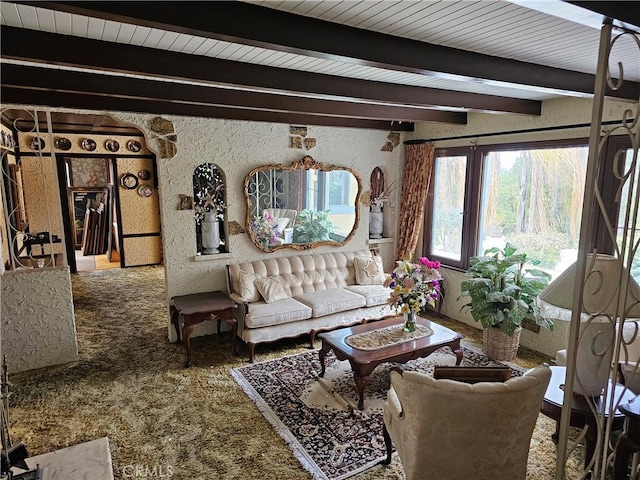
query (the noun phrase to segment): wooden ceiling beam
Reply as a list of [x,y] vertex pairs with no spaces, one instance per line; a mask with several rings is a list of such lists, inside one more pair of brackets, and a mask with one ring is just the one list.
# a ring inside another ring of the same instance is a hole
[[541,115],[541,102],[537,101],[386,83],[304,72],[178,53],[149,48],[62,35],[4,26],[0,31],[0,54],[2,58],[133,74],[237,86],[248,88],[293,92],[329,97],[338,97],[342,100],[356,101],[360,100],[412,106],[438,107],[476,111]]
[[623,24],[628,24],[640,29],[640,10],[635,2],[623,1],[614,1],[610,0],[604,1],[594,1],[592,0],[586,1],[563,0],[569,3],[602,15],[603,19],[608,17],[619,21]]
[[415,122],[439,122],[457,124],[466,124],[467,114],[463,112],[454,112],[405,107],[340,101],[313,99],[303,97],[243,91],[210,86],[199,86],[168,82],[162,82],[128,77],[96,74],[2,63],[0,67],[0,76],[4,86],[95,95],[107,95],[124,99],[150,100],[165,102],[169,101],[185,103],[185,110],[189,109],[188,103],[221,107],[235,107],[285,113],[312,114],[352,118]]
[[[456,80],[467,80],[505,86],[527,86],[531,89],[547,92],[577,95],[593,94],[595,75],[447,47],[352,27],[243,2],[162,2],[151,8],[147,2],[19,2],[76,14],[192,35],[321,58],[337,60],[386,69],[434,76]],[[617,91],[608,90],[607,95],[635,100],[639,97],[640,82],[627,82]]]
[[413,131],[414,123],[339,117],[334,117],[294,113],[286,113],[191,104],[170,101],[127,99],[103,95],[95,95],[76,93],[58,92],[12,87],[1,85],[0,94],[4,104],[24,104],[55,107],[78,108],[84,108],[94,110],[121,111],[167,115],[182,115],[187,116],[276,123],[346,127],[385,130],[404,131]]

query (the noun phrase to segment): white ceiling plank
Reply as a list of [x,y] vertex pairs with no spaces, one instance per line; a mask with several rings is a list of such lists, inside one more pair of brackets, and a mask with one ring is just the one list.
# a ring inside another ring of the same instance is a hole
[[377,25],[371,27],[384,33],[397,35],[398,29],[412,22],[415,17],[422,19],[422,26],[430,28],[437,23],[437,19],[439,15],[444,15],[444,11],[448,9],[458,9],[457,5],[461,3],[465,6],[465,2],[460,2],[448,1],[443,4],[431,5],[425,5],[418,3],[408,10],[402,10],[385,18]]
[[155,48],[166,50],[168,50],[174,42],[179,35],[177,32],[170,32],[166,31],[162,36],[158,42]]
[[234,61],[244,61],[242,60],[241,60],[245,55],[253,51],[255,47],[247,45],[241,45],[240,47],[236,49],[233,53],[228,56],[227,59]]
[[117,42],[125,44],[129,44],[134,33],[136,27],[133,25],[122,23],[119,30],[116,40]]
[[180,34],[177,35],[177,36],[169,47],[168,49],[172,51],[181,52],[185,45],[190,41],[191,37],[190,35]]
[[268,58],[274,54],[274,51],[261,48],[255,48],[258,53],[254,58],[253,56],[252,62],[258,64],[264,64],[268,62]]
[[181,51],[181,53],[190,54],[194,54],[205,41],[206,39],[202,37],[192,36],[188,42],[187,42]]
[[424,25],[431,25],[429,18],[433,11],[435,5],[425,2],[417,2],[414,6],[390,18],[388,24],[385,28],[385,33],[396,36],[404,36],[404,32],[413,30],[419,24],[422,30]]
[[206,56],[216,58],[221,58],[220,55],[230,44],[229,42],[223,41],[218,41],[217,43],[210,48],[206,55]]
[[120,29],[120,23],[108,20],[107,20],[104,25],[103,31],[102,35],[101,40],[111,42],[115,42],[118,37],[118,33]]
[[136,45],[140,46],[144,44],[148,36],[151,31],[151,28],[142,26],[137,26],[134,31],[129,43],[132,45]]
[[402,2],[382,2],[381,8],[376,14],[371,16],[367,19],[358,23],[358,28],[371,29],[376,31],[380,31],[373,27],[383,25],[386,18],[394,14],[401,12],[404,8]]
[[261,65],[269,66],[273,66],[275,67],[279,66],[280,59],[289,55],[285,52],[275,52],[269,51],[271,54],[265,57],[259,56],[260,60],[259,61]]
[[152,28],[146,38],[142,46],[153,48],[157,48],[158,44],[162,38],[165,32],[163,30]]
[[337,2],[333,1],[319,1],[315,2],[308,2],[308,5],[311,5],[311,8],[307,9],[304,15],[308,16],[312,16],[314,18],[327,19],[323,16],[328,12],[334,7]]
[[237,52],[236,55],[237,60],[246,63],[252,63],[253,59],[261,53],[263,49],[256,47],[249,46],[245,46],[243,52]]
[[55,33],[56,29],[55,19],[53,11],[38,7],[36,9],[38,19],[39,29],[46,32]]
[[232,60],[233,57],[236,51],[237,51],[244,46],[242,45],[230,43],[227,43],[226,48],[225,48],[218,54],[218,58]]
[[205,39],[205,40],[193,53],[194,55],[207,56],[208,52],[218,43],[218,40],[212,39]]
[[2,10],[2,16],[6,25],[18,27],[22,28],[23,26],[18,9],[18,5],[12,3],[2,2],[1,1],[0,6]]
[[27,5],[19,5],[18,9],[23,29],[24,28],[35,29],[39,29],[38,17],[35,7]]
[[89,18],[88,27],[87,37],[92,39],[101,40],[103,37],[106,21],[102,19],[93,18]]
[[72,26],[71,15],[67,13],[55,11],[54,15],[56,26],[56,33],[66,35],[71,35]]
[[72,35],[80,37],[88,37],[88,27],[89,23],[88,21],[88,17],[81,15],[77,15],[73,14],[71,17],[72,22],[71,25],[72,28],[71,33]]

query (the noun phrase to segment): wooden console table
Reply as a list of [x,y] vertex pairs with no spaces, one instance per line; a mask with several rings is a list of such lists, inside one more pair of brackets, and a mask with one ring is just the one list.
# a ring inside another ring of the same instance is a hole
[[171,318],[177,337],[177,344],[181,339],[179,317],[182,313],[183,319],[182,335],[187,354],[187,359],[185,363],[185,368],[189,368],[191,360],[190,336],[194,329],[196,324],[206,320],[217,320],[217,333],[220,334],[221,320],[224,319],[231,327],[231,351],[235,353],[235,337],[237,333],[237,322],[233,312],[238,306],[230,299],[227,294],[221,291],[215,291],[172,297]]

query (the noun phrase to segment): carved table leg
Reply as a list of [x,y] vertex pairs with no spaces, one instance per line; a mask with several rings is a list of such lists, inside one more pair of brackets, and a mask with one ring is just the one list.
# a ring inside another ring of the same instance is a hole
[[172,305],[170,308],[171,320],[174,327],[176,333],[177,339],[175,343],[180,343],[181,339],[181,336],[179,322],[179,316],[180,312]]
[[323,377],[325,373],[325,358],[330,348],[324,345],[323,341],[322,347],[319,352],[319,359],[321,367],[321,371],[319,375],[321,377]]
[[460,348],[453,350],[453,351],[457,358],[456,361],[456,366],[459,366],[461,363],[463,359],[463,350]]
[[360,411],[364,409],[364,391],[366,386],[370,381],[370,376],[358,376],[354,372],[354,378],[359,397],[358,407]]
[[227,323],[231,326],[231,349],[232,353],[234,356],[238,356],[239,352],[237,348],[236,338],[237,334],[237,321],[234,317],[233,319],[226,319]]
[[182,331],[184,344],[187,354],[187,360],[185,364],[185,368],[190,367],[191,361],[190,337],[192,333],[196,326],[189,324],[188,317],[185,316],[185,324]]

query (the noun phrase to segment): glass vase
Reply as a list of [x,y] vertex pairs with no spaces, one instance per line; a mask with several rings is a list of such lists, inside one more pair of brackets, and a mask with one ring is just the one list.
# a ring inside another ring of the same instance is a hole
[[414,332],[416,329],[416,325],[417,313],[412,311],[411,312],[405,313],[404,314],[404,324],[403,331],[406,332]]

